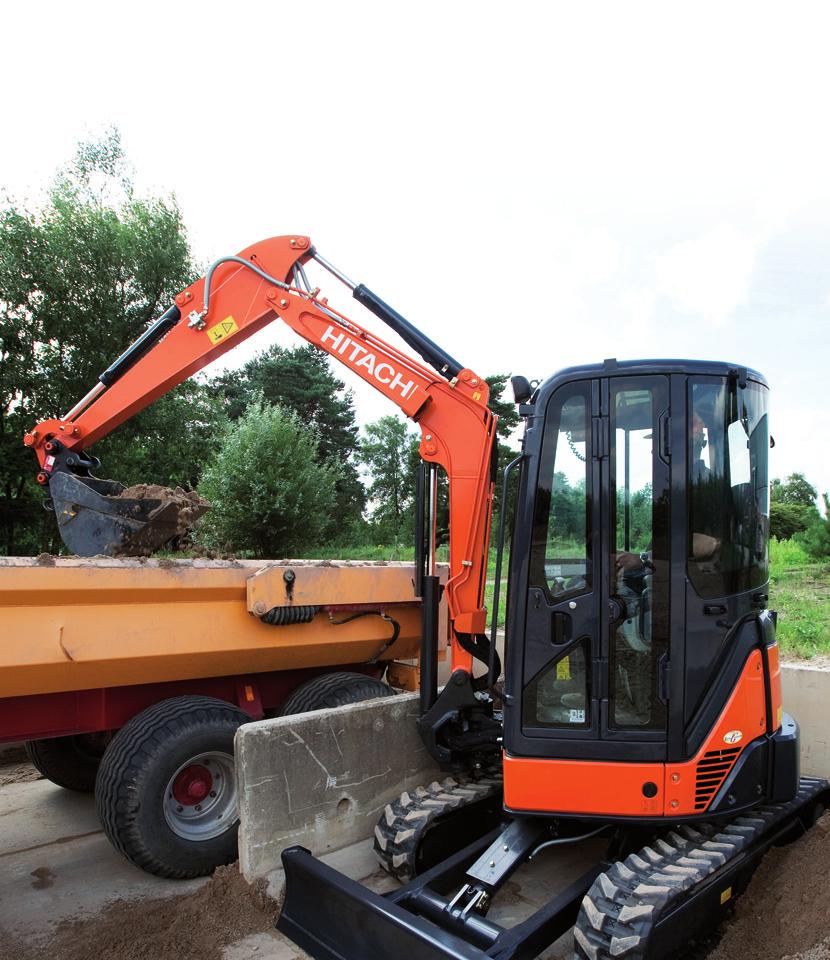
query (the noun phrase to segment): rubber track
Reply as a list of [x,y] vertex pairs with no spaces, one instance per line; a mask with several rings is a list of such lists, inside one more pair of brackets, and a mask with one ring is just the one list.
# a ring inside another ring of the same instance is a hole
[[134,758],[144,757],[144,766],[155,756],[163,756],[166,746],[166,733],[173,724],[189,726],[192,720],[218,718],[231,713],[240,715],[241,723],[249,719],[242,711],[227,702],[208,697],[182,696],[152,706],[130,720],[114,737],[99,768],[95,791],[97,812],[107,835],[114,847],[133,863],[152,873],[174,879],[184,879],[197,875],[187,869],[174,869],[160,862],[144,849],[140,834],[135,825],[136,802],[133,785],[141,768],[134,763]]
[[406,881],[415,876],[418,850],[425,836],[437,818],[450,811],[456,811],[500,792],[503,786],[501,772],[488,771],[478,778],[461,776],[449,777],[440,782],[435,781],[427,787],[420,786],[412,792],[403,792],[397,800],[387,804],[374,830],[374,851],[382,867],[399,881]]
[[[394,690],[382,681],[360,673],[343,671],[321,675],[314,678],[298,688],[290,695],[281,708],[280,715],[287,716],[325,708],[341,706],[348,703],[394,695]],[[362,685],[368,687],[370,692],[356,701],[336,696],[352,687]]]
[[583,900],[574,930],[576,957],[591,960],[642,960],[646,952],[650,933],[664,910],[684,893],[730,860],[788,814],[807,804],[826,786],[826,782],[803,778],[795,801],[787,804],[764,805],[726,823],[681,825],[613,866],[597,878]]

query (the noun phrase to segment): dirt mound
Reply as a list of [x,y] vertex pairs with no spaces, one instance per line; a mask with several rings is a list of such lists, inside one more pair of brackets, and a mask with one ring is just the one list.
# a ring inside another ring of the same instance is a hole
[[113,499],[119,500],[160,501],[159,505],[149,513],[146,529],[132,538],[125,548],[115,555],[149,555],[162,544],[178,538],[184,538],[194,524],[212,505],[195,491],[187,491],[180,487],[170,488],[155,484],[142,483],[127,487]]
[[239,872],[236,864],[217,869],[209,881],[192,894],[170,899],[134,901],[115,900],[94,917],[63,922],[59,925],[53,939],[34,950],[16,944],[13,956],[20,960],[30,960],[48,956],[52,960],[200,960],[220,960],[223,947],[247,936],[272,930],[277,907],[257,888],[249,886]]
[[737,902],[734,918],[726,926],[720,943],[708,960],[718,960],[830,960],[830,886],[827,882],[827,871],[830,860],[830,813],[826,813],[806,836],[792,844],[771,850],[762,861],[747,890]]
[[10,784],[30,782],[44,778],[29,761],[21,761],[19,762],[5,762],[0,765],[0,787],[6,786]]
[[125,488],[117,497],[117,499],[152,500],[161,500],[163,505],[171,502],[176,504],[179,514],[180,521],[186,525],[201,516],[211,505],[206,499],[202,497],[195,491],[187,491],[180,487],[170,488],[155,484],[146,484],[142,483]]

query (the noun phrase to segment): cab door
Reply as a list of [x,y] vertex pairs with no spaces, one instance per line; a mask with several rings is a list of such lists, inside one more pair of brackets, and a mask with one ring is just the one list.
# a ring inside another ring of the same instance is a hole
[[603,409],[608,410],[609,454],[602,462],[602,498],[607,522],[603,523],[602,566],[605,620],[601,629],[601,662],[607,677],[607,697],[601,698],[601,736],[609,745],[609,756],[613,755],[614,745],[619,743],[622,758],[634,743],[641,745],[637,755],[655,760],[665,759],[668,684],[670,559],[670,430],[668,380],[665,376],[611,377],[602,383]]
[[552,393],[546,405],[535,493],[527,586],[519,737],[513,722],[508,726],[508,751],[517,755],[607,760],[661,760],[665,758],[665,689],[668,643],[669,530],[668,389],[665,376],[586,378],[563,383]]
[[601,467],[596,454],[600,447],[600,380],[582,379],[566,382],[552,393],[545,407],[543,431],[538,455],[527,587],[525,631],[521,668],[521,705],[519,723],[508,730],[509,751],[528,756],[582,756],[600,737],[602,687],[595,669],[601,653],[601,603],[600,509]]

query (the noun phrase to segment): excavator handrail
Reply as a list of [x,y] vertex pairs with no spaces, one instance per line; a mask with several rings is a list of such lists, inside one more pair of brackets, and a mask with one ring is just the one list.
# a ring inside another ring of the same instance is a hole
[[[452,633],[452,668],[471,671],[472,655],[460,644],[485,633],[484,590],[494,484],[491,466],[497,418],[488,407],[489,387],[482,377],[461,365],[363,285],[356,285],[316,252],[309,237],[294,235],[261,240],[234,256],[217,259],[206,274],[178,293],[172,306],[101,375],[98,384],[62,418],[42,421],[23,438],[40,462],[39,483],[48,486],[53,470],[67,469],[67,462],[88,470],[90,459],[82,455],[88,448],[163,395],[279,317],[309,343],[318,346],[383,394],[421,428],[420,457],[443,467],[449,480],[450,530],[450,576],[446,589]],[[308,284],[303,266],[313,259],[348,286],[356,299],[391,326],[437,373],[335,309]],[[56,450],[64,458],[56,465]]]

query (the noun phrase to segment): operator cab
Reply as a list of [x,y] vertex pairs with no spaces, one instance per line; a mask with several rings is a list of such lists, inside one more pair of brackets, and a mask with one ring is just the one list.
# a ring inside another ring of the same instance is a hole
[[543,384],[526,407],[525,457],[517,506],[507,631],[508,678],[504,739],[506,756],[653,763],[682,763],[697,754],[739,680],[749,653],[760,641],[774,643],[773,619],[765,609],[768,574],[768,454],[767,385],[760,373],[719,363],[669,360],[596,365],[564,370]]

